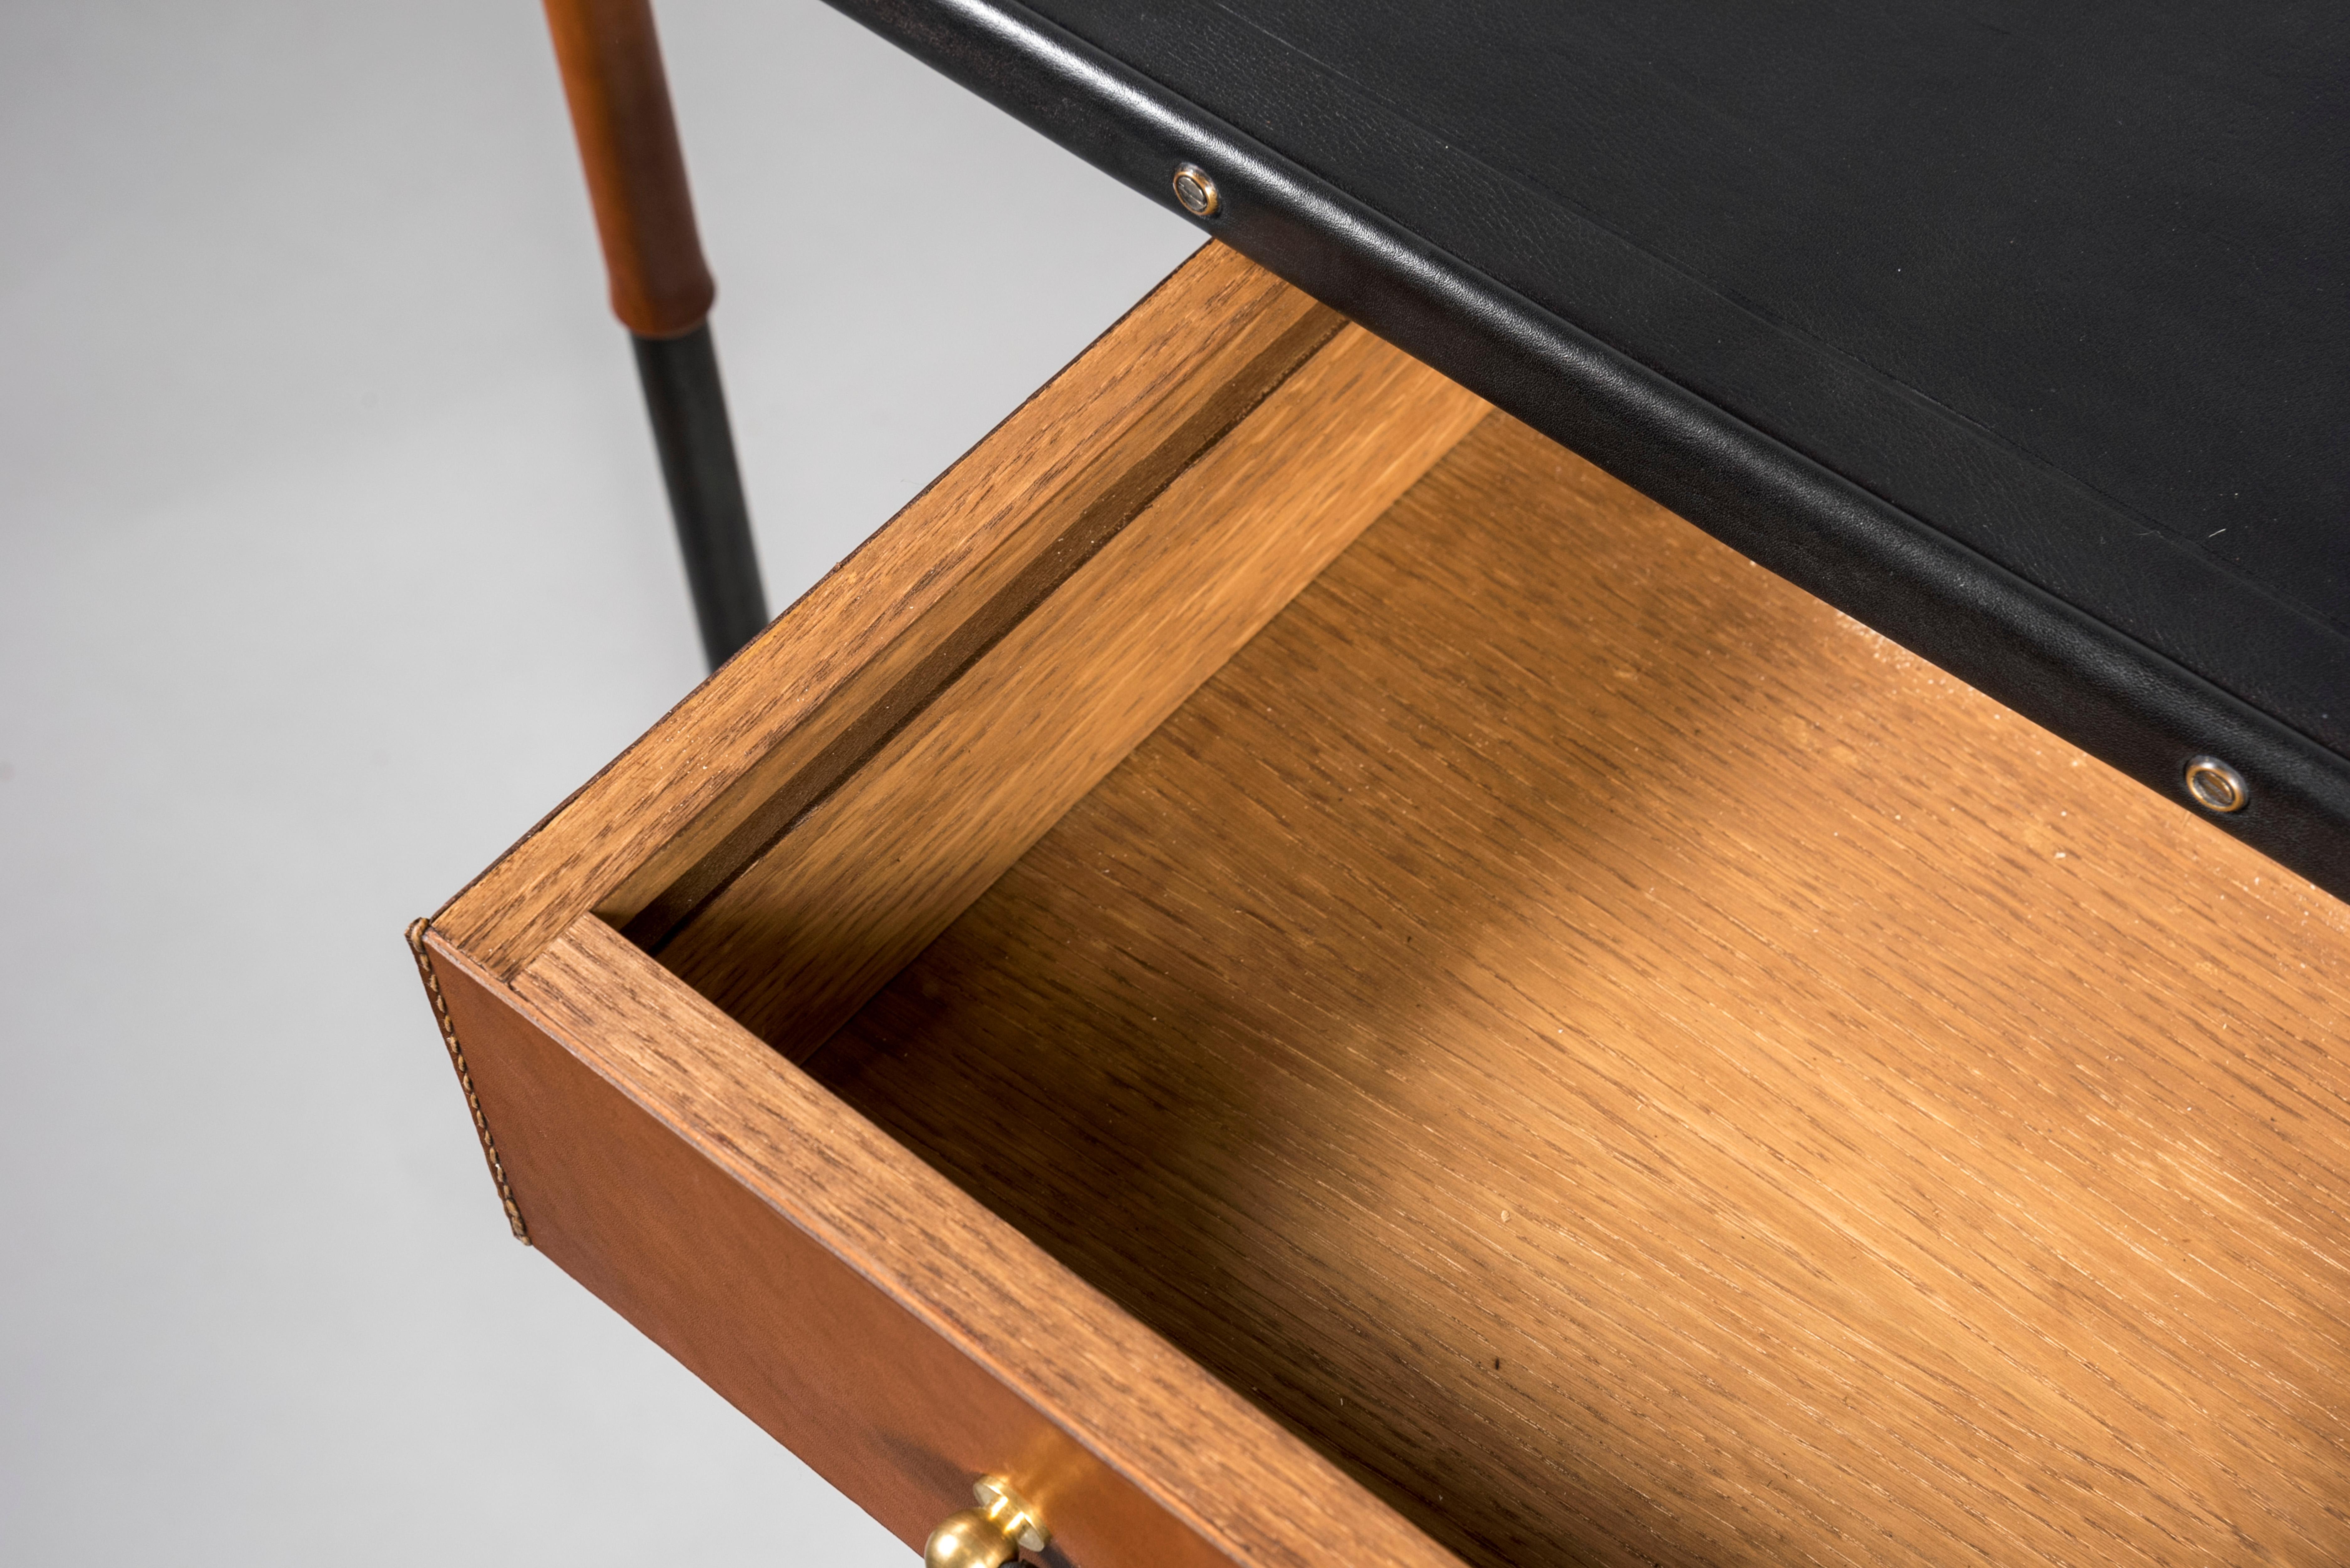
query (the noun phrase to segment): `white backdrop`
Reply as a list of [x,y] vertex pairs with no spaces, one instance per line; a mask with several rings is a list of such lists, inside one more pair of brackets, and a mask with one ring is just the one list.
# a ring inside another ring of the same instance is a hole
[[[8,1563],[906,1563],[905,1550],[546,1262],[508,1239],[400,936],[698,679],[698,649],[621,331],[611,320],[552,64],[532,1],[14,0],[0,8],[0,1555]],[[1189,253],[1194,234],[810,0],[662,0],[669,61],[721,303],[715,317],[773,604],[785,604]]]

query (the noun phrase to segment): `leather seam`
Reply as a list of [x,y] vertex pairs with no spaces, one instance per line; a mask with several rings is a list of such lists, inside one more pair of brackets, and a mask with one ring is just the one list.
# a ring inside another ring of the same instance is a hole
[[515,1239],[527,1246],[533,1245],[498,1153],[424,939],[431,923],[428,918],[418,918],[407,927],[406,937],[430,1001],[445,1047],[463,1095],[494,1184]]

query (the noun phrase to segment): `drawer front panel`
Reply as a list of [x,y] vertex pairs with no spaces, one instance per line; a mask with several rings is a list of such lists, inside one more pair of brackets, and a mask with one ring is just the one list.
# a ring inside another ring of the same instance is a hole
[[1040,1412],[728,1173],[567,1045],[508,992],[438,949],[434,964],[488,1123],[534,1245],[914,1548],[938,1521],[969,1502],[972,1478],[992,1471],[1016,1476],[1075,1555],[1087,1563],[1227,1566],[1230,1561],[1093,1458]]
[[973,1478],[997,1471],[1018,1484],[1055,1530],[1056,1558],[1090,1568],[1202,1568],[1347,1562],[1458,1568],[1456,1560],[833,1098],[597,920],[583,919],[508,989],[429,933],[426,945],[507,1181],[534,1244],[912,1546],[967,1500]]

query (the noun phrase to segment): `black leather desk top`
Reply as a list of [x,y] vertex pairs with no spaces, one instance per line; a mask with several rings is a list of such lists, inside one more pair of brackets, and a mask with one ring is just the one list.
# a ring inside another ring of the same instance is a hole
[[2215,753],[2251,782],[2251,805],[2220,823],[2340,894],[2350,894],[2350,10],[2252,0],[2055,7],[2014,4],[1548,0],[835,0],[845,9],[1161,202],[1179,161],[1207,168],[1225,200],[1208,229],[1783,574],[2179,801],[2188,758]]

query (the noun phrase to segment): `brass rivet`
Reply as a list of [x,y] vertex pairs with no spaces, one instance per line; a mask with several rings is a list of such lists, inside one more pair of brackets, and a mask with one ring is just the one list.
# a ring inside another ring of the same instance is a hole
[[2215,814],[2229,814],[2241,810],[2249,801],[2249,788],[2241,774],[2218,758],[2201,754],[2189,761],[2185,769],[2184,782],[2190,797],[2199,805]]
[[1042,1552],[1050,1542],[1050,1533],[1034,1510],[1004,1478],[990,1475],[975,1480],[972,1490],[975,1501],[981,1504],[988,1516],[1004,1528],[1026,1551]]
[[924,1549],[924,1568],[1005,1568],[1015,1562],[1021,1550],[1040,1553],[1050,1545],[1051,1534],[1035,1511],[1003,1477],[987,1476],[973,1484],[973,1496],[981,1506],[952,1514],[931,1533]]
[[1188,163],[1179,167],[1173,177],[1173,188],[1179,202],[1195,216],[1207,217],[1215,215],[1221,209],[1220,192],[1212,179],[1201,169]]

